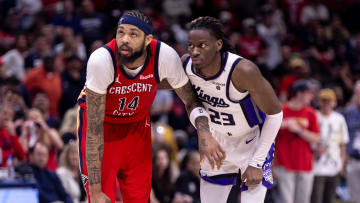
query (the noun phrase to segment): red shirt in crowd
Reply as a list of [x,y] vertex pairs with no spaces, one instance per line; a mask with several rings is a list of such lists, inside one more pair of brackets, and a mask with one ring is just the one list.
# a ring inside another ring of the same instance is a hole
[[34,68],[27,73],[24,83],[32,98],[34,97],[36,93],[40,91],[44,92],[48,95],[50,103],[49,110],[50,115],[56,117],[60,116],[59,115],[58,108],[60,99],[62,95],[61,78],[59,74],[55,72],[51,73],[47,73],[43,67],[37,67],[39,68]]
[[[309,143],[299,136],[291,132],[286,129],[280,129],[276,141],[276,148],[275,152],[276,156],[276,164],[282,166],[286,169],[290,171],[298,171],[296,172],[305,171],[303,172],[311,171],[313,166],[313,152]],[[297,123],[304,128],[315,133],[319,133],[320,132],[318,123],[315,111],[312,107],[307,106],[299,110],[293,110],[289,108],[287,104],[284,104],[282,108],[283,112],[283,120],[290,119],[296,119]]]
[[2,161],[0,165],[2,167],[6,167],[6,163],[9,156],[12,155],[18,159],[20,160],[24,160],[26,157],[26,153],[25,153],[23,148],[19,142],[18,137],[17,135],[11,136],[6,129],[0,129],[0,147],[2,151]]
[[284,76],[284,77],[281,82],[279,89],[279,93],[281,94],[282,93],[286,93],[287,96],[291,95],[290,94],[291,89],[292,85],[299,79],[295,76],[296,75],[291,74]]

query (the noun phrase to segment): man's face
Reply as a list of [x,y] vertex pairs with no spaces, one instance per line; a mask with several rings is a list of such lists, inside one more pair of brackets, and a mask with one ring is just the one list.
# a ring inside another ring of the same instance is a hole
[[213,62],[213,61],[216,57],[216,55],[220,50],[222,46],[222,41],[217,39],[212,35],[210,30],[204,29],[199,29],[197,30],[192,30],[189,32],[188,43],[188,51],[192,60],[193,65],[197,68],[201,68],[206,67]]
[[329,99],[320,98],[318,103],[319,105],[320,110],[327,111],[325,112],[330,112],[335,108],[336,104],[337,103],[333,100]]
[[310,105],[314,97],[314,95],[312,91],[308,90],[305,91],[301,93],[301,97],[299,98],[302,98],[304,104],[306,105]]
[[12,109],[10,107],[6,106],[2,106],[1,108],[0,106],[0,128],[3,128],[4,127],[6,122],[11,121],[13,119],[14,113]]
[[120,55],[122,61],[128,63],[134,62],[135,60],[144,54],[145,48],[150,42],[147,43],[148,40],[147,40],[144,32],[137,27],[133,25],[127,24],[121,24],[117,29],[116,37],[116,41],[119,55]]
[[30,155],[30,159],[31,163],[40,168],[45,168],[47,164],[49,153],[48,149],[45,145],[37,143],[35,146],[34,152]]

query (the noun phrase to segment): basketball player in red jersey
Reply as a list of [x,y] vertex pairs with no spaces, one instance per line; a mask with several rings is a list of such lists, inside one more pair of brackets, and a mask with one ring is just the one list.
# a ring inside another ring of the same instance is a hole
[[149,202],[151,188],[152,152],[149,110],[155,96],[157,87],[163,83],[170,84],[185,105],[191,121],[195,123],[202,148],[205,149],[205,155],[220,167],[222,161],[225,157],[225,153],[217,142],[213,139],[209,130],[208,115],[202,105],[198,102],[187,77],[182,67],[181,61],[174,49],[164,43],[154,39],[151,34],[152,26],[149,17],[137,10],[128,12],[120,18],[116,34],[116,38],[92,53],[87,64],[87,75],[85,87],[78,99],[79,107],[78,127],[80,166],[83,180],[89,199],[93,203],[115,202],[115,192],[116,182],[118,178],[124,203],[142,203]]

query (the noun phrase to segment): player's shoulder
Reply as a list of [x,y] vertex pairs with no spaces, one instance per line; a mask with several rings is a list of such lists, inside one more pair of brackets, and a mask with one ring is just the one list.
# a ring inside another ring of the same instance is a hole
[[160,45],[159,52],[160,52],[159,55],[160,59],[170,60],[176,58],[180,58],[178,54],[177,53],[174,48],[173,48],[169,45],[161,41],[158,41]]
[[96,62],[100,62],[105,60],[103,59],[111,59],[111,56],[108,50],[103,47],[101,47],[97,49],[90,54],[89,61]]
[[[238,57],[238,58],[234,63],[236,62],[237,63],[232,65],[235,65],[232,76],[245,80],[251,79],[253,78],[257,78],[261,76],[261,73],[259,69],[256,64],[246,58]],[[232,54],[234,55],[228,55],[234,57],[238,55]]]

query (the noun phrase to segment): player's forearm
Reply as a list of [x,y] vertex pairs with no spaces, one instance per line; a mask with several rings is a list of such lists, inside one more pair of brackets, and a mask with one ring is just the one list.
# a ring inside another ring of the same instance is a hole
[[267,115],[261,131],[259,143],[253,157],[252,158],[249,163],[249,165],[259,168],[262,167],[263,164],[267,156],[272,144],[274,143],[277,133],[280,128],[283,117],[283,114],[281,110],[280,113],[275,114],[271,115]]
[[203,113],[207,114],[206,113],[205,109],[203,109],[203,112],[199,112],[197,113],[192,111],[196,108],[203,108],[203,107],[202,103],[198,100],[196,95],[192,87],[190,82],[180,88],[174,90],[183,102],[186,110],[191,121],[191,112],[195,118],[194,117],[194,122],[191,123],[196,127],[198,131],[200,130],[209,131],[208,117],[204,115],[201,114]]
[[86,160],[88,173],[88,177],[90,186],[90,190],[94,191],[101,192],[101,166],[103,153],[104,143],[104,129],[103,124],[105,112],[105,95],[98,94],[92,91],[87,89],[86,99],[87,111],[87,124],[86,147]]

